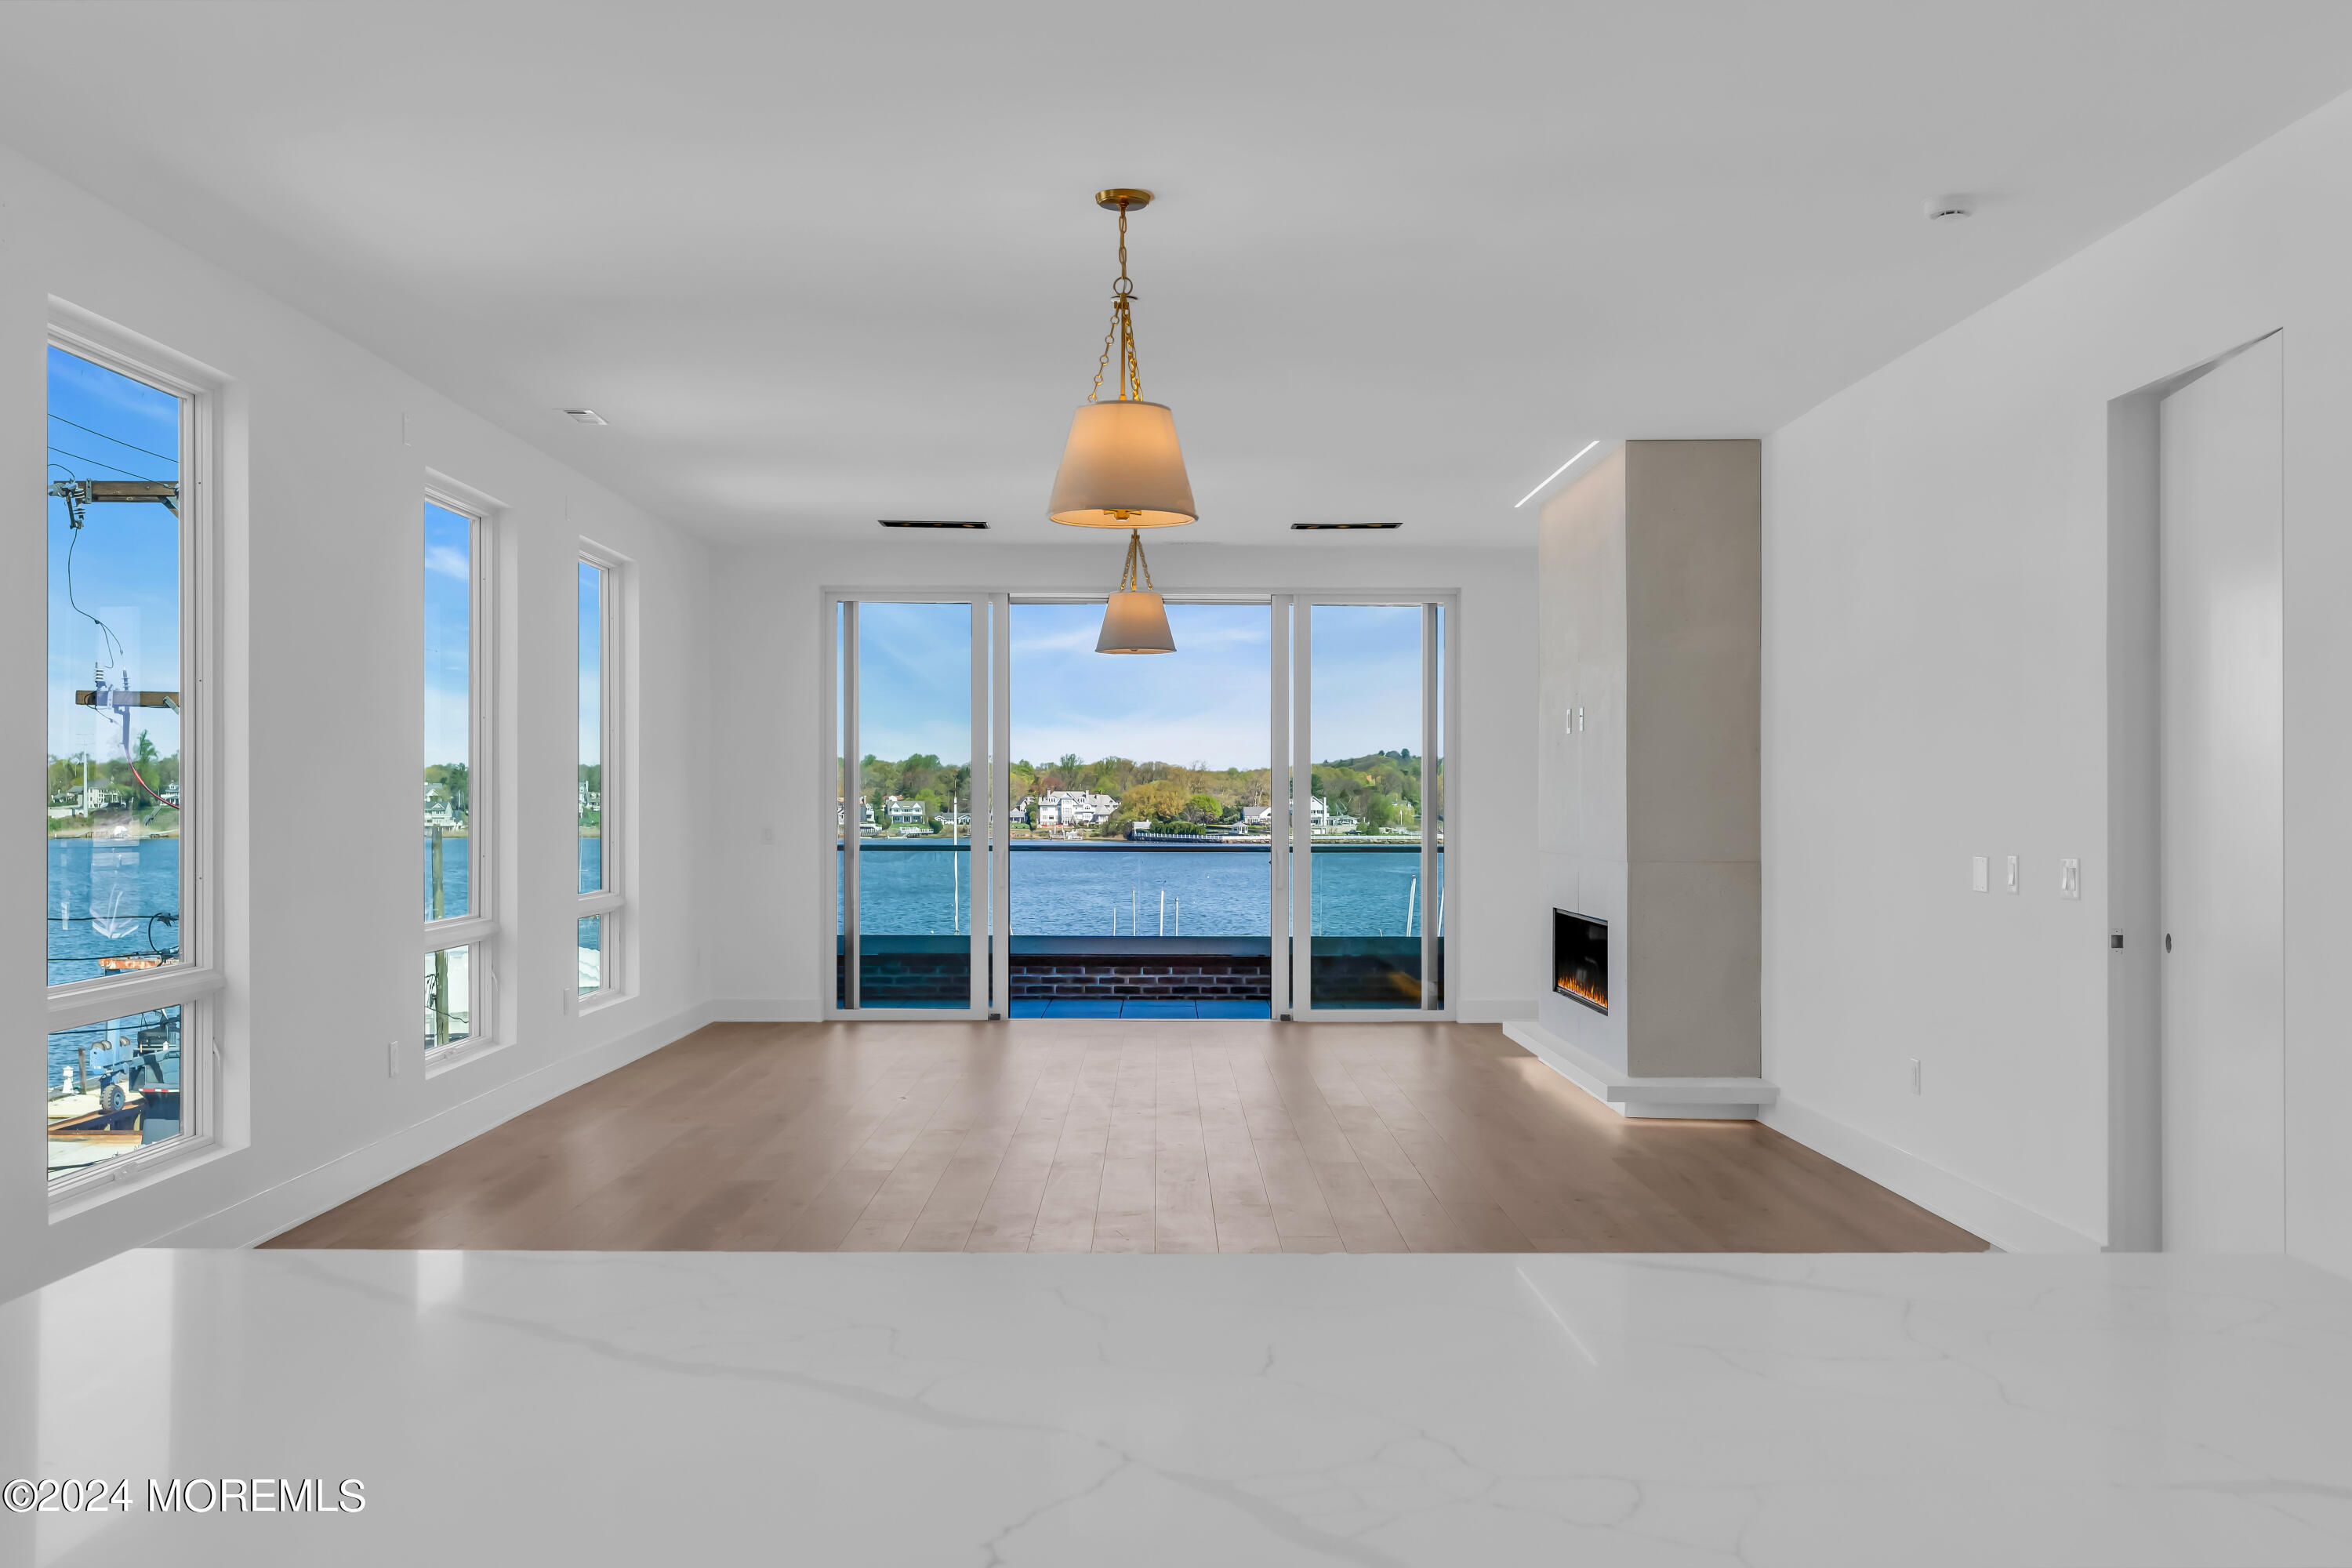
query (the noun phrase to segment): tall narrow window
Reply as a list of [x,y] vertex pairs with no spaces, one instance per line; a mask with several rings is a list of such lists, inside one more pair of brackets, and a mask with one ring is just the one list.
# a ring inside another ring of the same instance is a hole
[[488,963],[484,946],[496,933],[493,871],[483,793],[489,683],[484,679],[491,596],[487,591],[488,520],[446,498],[432,498],[423,505],[423,696],[422,876],[425,930],[423,1042],[428,1055],[481,1040],[486,1033],[480,1015]]
[[431,921],[469,914],[470,763],[473,725],[474,519],[430,501],[425,506],[424,644],[425,650],[423,797],[425,851],[425,918]]
[[619,915],[623,902],[618,837],[620,778],[619,720],[616,646],[618,641],[617,567],[610,559],[584,554],[577,562],[577,761],[578,907],[575,912],[576,987],[582,997],[613,995],[622,989],[618,957]]
[[204,394],[198,385],[63,330],[47,348],[47,975],[50,996],[47,1054],[48,1172],[54,1193],[125,1173],[205,1139],[199,1002],[218,982],[205,956],[198,859],[200,706],[192,668],[199,650],[195,564],[204,516],[202,486],[192,469]]

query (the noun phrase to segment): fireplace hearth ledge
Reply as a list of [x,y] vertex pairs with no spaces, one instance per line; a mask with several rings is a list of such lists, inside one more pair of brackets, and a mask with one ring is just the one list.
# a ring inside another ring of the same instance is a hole
[[1517,1019],[1503,1024],[1504,1035],[1616,1113],[1631,1118],[1755,1120],[1762,1107],[1778,1103],[1779,1086],[1759,1077],[1633,1077],[1613,1068],[1533,1022]]

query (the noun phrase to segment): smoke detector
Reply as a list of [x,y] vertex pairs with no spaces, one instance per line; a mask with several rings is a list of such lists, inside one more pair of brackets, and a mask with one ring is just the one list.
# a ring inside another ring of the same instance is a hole
[[1949,195],[1928,199],[1924,205],[1924,216],[1931,222],[1944,223],[1963,220],[1972,216],[1975,210],[1974,199],[1965,195]]

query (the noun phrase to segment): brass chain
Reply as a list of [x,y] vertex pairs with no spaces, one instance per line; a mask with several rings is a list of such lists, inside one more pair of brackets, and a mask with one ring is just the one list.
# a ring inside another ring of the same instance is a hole
[[1141,399],[1139,363],[1135,344],[1130,308],[1134,294],[1132,281],[1128,273],[1127,236],[1128,205],[1124,200],[1118,205],[1119,275],[1114,285],[1113,314],[1087,402],[1098,402],[1101,384],[1116,345],[1121,359],[1118,393],[1118,400]]
[[1122,574],[1119,592],[1154,592],[1146,559],[1140,542],[1139,531],[1130,530],[1130,542]]

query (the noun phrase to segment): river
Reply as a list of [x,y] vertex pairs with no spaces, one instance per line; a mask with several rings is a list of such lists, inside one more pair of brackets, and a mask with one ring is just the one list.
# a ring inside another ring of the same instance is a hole
[[[1012,932],[1020,935],[1265,936],[1269,934],[1269,851],[1255,846],[1201,848],[1014,841],[1010,858]],[[1314,935],[1414,936],[1421,932],[1427,890],[1421,888],[1417,846],[1318,846],[1314,850],[1313,900]],[[971,858],[970,843],[953,848],[936,840],[866,840],[861,846],[861,930],[874,935],[952,934],[961,929],[958,893],[967,898]]]

